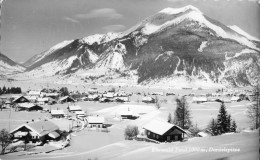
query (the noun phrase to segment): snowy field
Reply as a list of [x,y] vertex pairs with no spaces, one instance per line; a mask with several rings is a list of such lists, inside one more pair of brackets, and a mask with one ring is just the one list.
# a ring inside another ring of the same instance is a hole
[[[157,109],[154,104],[146,104],[141,102],[142,97],[143,93],[162,92],[176,93],[177,95],[200,94],[212,93],[216,90],[182,90],[147,88],[140,87],[122,86],[121,88],[128,93],[135,92],[140,92],[142,95],[134,95],[130,97],[130,102],[125,104],[112,102],[110,103],[88,102],[86,101],[73,104],[62,104],[48,105],[42,106],[46,109],[63,109],[66,114],[68,105],[78,105],[89,114],[104,116],[107,123],[113,125],[108,128],[109,132],[99,132],[86,129],[72,134],[72,141],[70,146],[62,150],[58,150],[55,147],[48,145],[25,152],[17,152],[2,156],[1,159],[80,159],[147,159],[215,159],[229,157],[229,160],[236,159],[254,159],[258,152],[257,148],[258,134],[253,132],[204,138],[194,138],[184,142],[178,142],[167,144],[157,144],[145,142],[131,141],[124,140],[124,130],[126,126],[130,124],[137,125],[140,129],[149,122],[154,119],[166,121],[170,112],[173,116],[176,108],[175,100],[176,96],[158,96],[159,100],[163,101],[160,109]],[[200,103],[202,104],[192,103],[192,97],[187,97],[191,113],[192,123],[202,129],[206,128],[212,118],[216,118],[220,107],[220,103],[214,102]],[[50,118],[49,113],[35,112],[19,112],[4,110],[0,112],[0,129],[4,128],[11,130],[28,121],[39,119]],[[69,90],[87,91],[90,87],[96,87],[100,90],[107,90],[113,86],[81,85],[56,84],[48,83],[30,84],[26,81],[12,82],[6,82],[0,85],[9,86],[22,87],[23,91],[30,89],[37,89],[46,87],[55,88],[67,86]],[[247,107],[252,103],[249,101],[226,103],[226,107],[228,112],[237,123],[239,132],[250,128],[250,122],[246,114]],[[176,151],[170,152],[164,151],[171,147],[179,148],[192,147],[208,148],[213,147],[227,147],[240,148],[240,152],[232,152],[228,153],[224,152],[217,153],[213,152],[209,153],[198,151],[191,152],[185,151]],[[56,124],[63,130],[67,130],[73,124],[71,120],[63,119],[48,119]],[[121,120],[119,114],[129,110],[140,116],[137,120]],[[44,153],[47,151],[52,151],[49,153]]]

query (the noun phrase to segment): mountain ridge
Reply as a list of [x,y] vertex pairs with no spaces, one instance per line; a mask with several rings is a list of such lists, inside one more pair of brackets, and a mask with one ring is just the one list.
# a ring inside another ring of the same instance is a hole
[[[167,77],[184,79],[186,83],[201,81],[209,82],[209,84],[221,84],[238,86],[253,85],[260,79],[257,73],[260,73],[259,53],[260,42],[251,40],[241,33],[239,33],[225,25],[204,15],[200,10],[192,6],[187,6],[177,9],[167,8],[147,18],[133,27],[124,32],[112,34],[94,35],[71,41],[58,49],[54,50],[45,57],[33,63],[26,69],[26,73],[36,75],[43,73],[48,76],[73,74],[76,76],[80,76],[84,79],[88,76],[96,76],[96,80],[102,82],[111,81],[107,75],[115,74],[127,80],[134,79],[138,76],[136,83],[141,84],[148,84],[152,85]],[[245,62],[247,70],[242,67],[233,68],[235,62],[237,66]],[[46,55],[46,51],[41,54]]]

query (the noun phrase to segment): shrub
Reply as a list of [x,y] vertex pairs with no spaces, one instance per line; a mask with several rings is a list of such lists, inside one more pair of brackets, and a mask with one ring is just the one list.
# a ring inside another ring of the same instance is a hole
[[125,134],[125,139],[130,139],[137,136],[139,133],[138,127],[136,126],[128,125],[125,129],[124,136]]

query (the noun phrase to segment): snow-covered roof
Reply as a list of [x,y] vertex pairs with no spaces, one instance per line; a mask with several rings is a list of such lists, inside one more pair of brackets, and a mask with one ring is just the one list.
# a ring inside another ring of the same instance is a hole
[[32,90],[30,91],[29,91],[28,95],[40,95],[41,93],[41,91],[39,90]]
[[62,101],[68,98],[73,99],[71,100],[76,101],[74,99],[68,96],[64,96],[66,97],[62,97],[58,100],[61,101]]
[[82,110],[80,106],[76,105],[74,106],[69,106],[69,110],[72,111],[77,111]]
[[105,121],[104,117],[98,116],[88,116],[87,119],[88,123],[104,123]]
[[64,115],[64,113],[65,115],[64,110],[51,110],[51,114],[54,115]]
[[18,131],[19,131],[20,128],[25,127],[29,129],[33,132],[37,134],[39,137],[40,135],[40,137],[50,133],[59,129],[59,127],[53,123],[49,121],[41,120],[43,121],[37,121],[29,123],[26,123],[16,128],[12,131],[9,133],[14,133]]
[[207,97],[193,97],[192,101],[195,102],[207,102],[208,101]]
[[49,99],[45,97],[46,98],[38,98],[37,101],[40,102],[44,102],[49,101]]
[[199,132],[198,135],[202,137],[206,137],[210,135],[204,132]]
[[237,96],[233,96],[232,98],[231,96],[231,101],[235,101],[239,100],[239,97]]
[[[38,105],[36,105],[32,103],[19,103],[19,105],[18,106],[23,108],[30,108],[35,106],[38,106]],[[39,107],[41,107],[39,106]],[[42,107],[41,108],[42,108]]]
[[144,98],[143,96],[142,101],[152,101],[154,98],[147,96],[145,97]]
[[75,111],[75,114],[78,115],[85,115],[85,112],[83,111]]
[[173,127],[175,126],[176,127],[183,132],[186,133],[184,130],[179,127],[175,125],[171,124],[170,123],[157,120],[154,120],[144,126],[145,129],[155,133],[159,135],[163,135],[165,133]]

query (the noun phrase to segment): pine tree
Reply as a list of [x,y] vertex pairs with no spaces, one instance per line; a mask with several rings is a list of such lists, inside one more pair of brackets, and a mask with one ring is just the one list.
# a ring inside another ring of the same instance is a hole
[[4,95],[6,92],[6,87],[4,86],[2,90]]
[[212,119],[208,127],[208,131],[213,135],[218,135],[219,133],[217,128],[217,124],[215,119]]
[[225,105],[224,104],[223,102],[220,107],[219,113],[217,119],[217,129],[220,134],[227,133],[229,129],[228,126],[229,126],[228,121],[228,117]]
[[227,131],[225,132],[231,132],[231,124],[232,118],[231,120],[231,116],[230,113],[227,117]]
[[251,120],[252,122],[252,127],[256,129],[260,127],[260,84],[259,84],[255,87],[254,92],[253,101],[252,105],[248,106],[247,115]]
[[233,120],[230,128],[230,132],[236,132],[237,126],[235,121]]
[[0,95],[1,95],[3,91],[2,90],[0,86]]
[[185,97],[184,96],[180,98],[176,98],[177,107],[175,111],[174,120],[173,119],[174,124],[175,124],[183,128],[184,129],[189,129],[192,125],[190,113],[189,107]]

